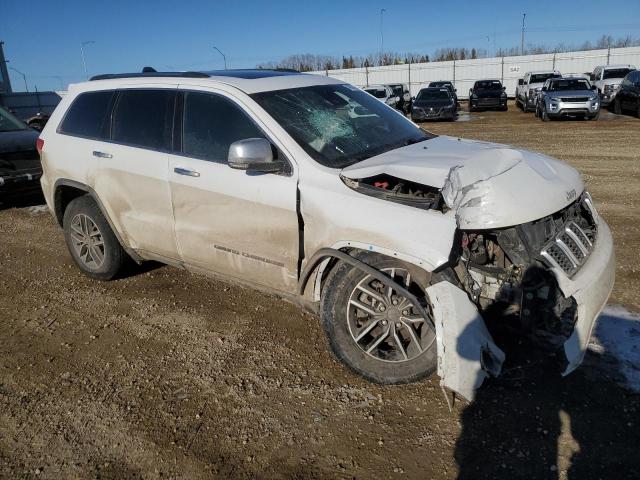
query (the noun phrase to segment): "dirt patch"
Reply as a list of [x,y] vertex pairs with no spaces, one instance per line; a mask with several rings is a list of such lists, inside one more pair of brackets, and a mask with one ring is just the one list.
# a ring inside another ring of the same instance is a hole
[[[588,366],[563,379],[549,365],[531,364],[488,384],[471,406],[458,401],[450,414],[435,378],[417,384],[387,387],[373,385],[351,374],[331,357],[317,319],[274,297],[166,267],[149,266],[144,272],[112,283],[89,281],[73,266],[57,223],[32,200],[0,212],[0,477],[13,478],[213,478],[582,478],[637,477],[640,467],[636,450],[640,440],[640,397],[617,386],[615,380]],[[639,209],[640,121],[630,117],[608,122],[543,122],[513,109],[509,112],[482,112],[474,121],[430,124],[424,127],[438,133],[500,142],[541,151],[566,160],[581,170],[601,212],[613,228],[618,258],[618,277],[612,301],[640,311]],[[590,352],[588,362],[599,363],[598,354]]]

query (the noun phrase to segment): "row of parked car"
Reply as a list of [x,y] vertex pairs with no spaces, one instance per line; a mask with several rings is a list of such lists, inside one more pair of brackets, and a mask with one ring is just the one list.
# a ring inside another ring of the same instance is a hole
[[[591,73],[563,75],[556,70],[527,72],[523,78],[519,79],[515,94],[516,105],[525,111],[531,111],[544,121],[562,117],[579,117],[593,120],[598,118],[601,107],[611,106],[614,113],[634,112],[640,118],[640,72],[632,65],[608,65],[596,67]],[[456,89],[451,81],[433,81],[420,90],[416,96],[412,98],[408,84],[385,84],[368,86],[364,90],[377,98],[408,115],[415,121],[438,120],[454,120],[460,107]],[[477,80],[469,91],[469,112],[484,109],[507,110],[507,92],[501,81],[496,79]]]
[[602,107],[612,106],[614,113],[621,114],[626,111],[631,111],[640,117],[640,72],[632,65],[609,65],[596,67],[592,73],[563,75],[557,71],[544,71],[528,72],[518,83],[515,94],[516,104],[524,111],[534,111],[536,115],[544,121],[562,117],[577,117],[592,120],[597,119]]

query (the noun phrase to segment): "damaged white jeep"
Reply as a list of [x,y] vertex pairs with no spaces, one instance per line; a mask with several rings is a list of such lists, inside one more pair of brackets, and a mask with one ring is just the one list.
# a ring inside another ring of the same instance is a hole
[[50,119],[39,140],[44,173],[41,181],[48,205],[63,229],[70,254],[81,270],[94,279],[113,279],[130,261],[153,260],[231,279],[293,299],[319,313],[333,351],[346,365],[367,378],[380,383],[410,382],[438,372],[444,386],[471,400],[486,375],[499,375],[508,345],[525,336],[560,352],[565,361],[560,370],[567,374],[581,363],[594,321],[607,300],[614,282],[614,255],[609,228],[596,211],[577,171],[555,159],[511,147],[428,134],[363,90],[330,78],[282,71],[234,71],[105,75],[72,87]]

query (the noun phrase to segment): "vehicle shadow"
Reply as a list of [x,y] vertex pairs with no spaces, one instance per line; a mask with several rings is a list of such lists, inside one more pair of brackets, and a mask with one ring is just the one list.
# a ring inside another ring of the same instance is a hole
[[43,205],[45,204],[45,200],[42,191],[38,190],[33,190],[33,191],[12,195],[8,195],[0,196],[0,211],[12,208],[24,208]]
[[591,366],[613,361],[606,351],[596,353],[588,350],[585,365],[566,377],[562,377],[558,368],[560,354],[506,368],[499,378],[488,381],[477,393],[476,399],[465,408],[461,415],[462,431],[456,444],[455,459],[459,467],[459,479],[571,479],[640,478],[640,458],[637,453],[640,442],[640,395],[618,385],[619,378],[615,371],[595,369]]

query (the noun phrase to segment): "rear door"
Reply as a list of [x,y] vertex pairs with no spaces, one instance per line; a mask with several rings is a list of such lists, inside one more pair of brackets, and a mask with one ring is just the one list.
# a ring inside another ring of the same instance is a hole
[[266,138],[276,145],[272,136],[265,134],[265,128],[249,110],[247,106],[225,93],[206,90],[181,92],[182,107],[178,122],[181,127],[176,136],[180,137],[179,148],[169,159],[169,175],[175,219],[175,229],[181,257],[188,264],[283,291],[295,292],[297,280],[299,234],[297,210],[297,173],[284,156],[281,148],[274,147],[274,154],[288,163],[290,171],[280,174],[262,174],[231,169],[226,162],[230,143],[249,138]]
[[91,153],[98,164],[94,180],[94,187],[125,243],[132,248],[171,259],[178,257],[173,225],[173,214],[168,179],[168,152],[171,146],[176,93],[176,85],[155,85],[119,90],[114,101],[110,125],[110,141],[95,148]]

